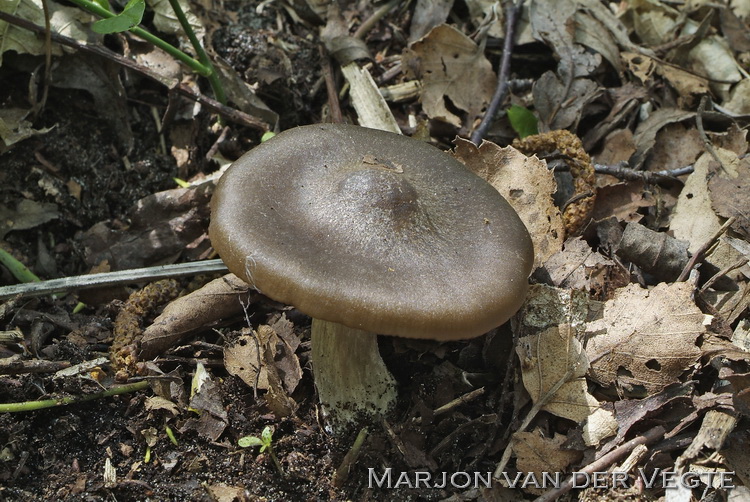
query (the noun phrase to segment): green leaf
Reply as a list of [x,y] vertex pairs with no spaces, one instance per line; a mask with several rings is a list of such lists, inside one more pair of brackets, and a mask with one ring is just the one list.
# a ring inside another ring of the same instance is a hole
[[531,111],[524,107],[513,105],[508,109],[507,114],[512,127],[521,138],[533,135],[538,134],[537,119]]
[[265,445],[270,445],[272,442],[272,430],[270,426],[266,426],[262,432],[261,436],[263,441]]
[[255,446],[263,446],[263,441],[259,438],[255,436],[246,436],[238,439],[238,445],[243,448]]
[[98,33],[105,34],[124,32],[140,24],[145,10],[145,0],[130,0],[121,13],[113,17],[106,19],[102,19],[96,22],[92,26],[92,30]]
[[265,131],[261,138],[261,142],[264,142],[272,138],[277,134],[271,131]]

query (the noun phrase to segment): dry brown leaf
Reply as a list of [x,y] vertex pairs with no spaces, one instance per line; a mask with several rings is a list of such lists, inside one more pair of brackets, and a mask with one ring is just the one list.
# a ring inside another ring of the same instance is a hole
[[473,172],[486,180],[513,206],[528,229],[534,244],[535,260],[535,267],[540,266],[551,256],[561,250],[564,238],[562,215],[554,204],[552,196],[556,189],[556,185],[553,173],[547,168],[546,164],[535,157],[528,157],[511,147],[501,148],[492,142],[484,141],[479,148],[469,141],[457,137],[455,151],[453,155]]
[[[421,100],[424,112],[431,118],[443,120],[457,127],[470,124],[482,115],[492,96],[496,83],[496,78],[491,65],[480,48],[468,37],[456,29],[447,25],[442,25],[433,29],[428,35],[414,43],[403,53],[402,64],[408,77],[422,80]],[[446,105],[446,100],[459,109],[466,112],[466,117],[459,117],[450,111]]]
[[256,390],[268,390],[269,386],[268,379],[268,371],[264,363],[263,353],[268,345],[273,345],[277,341],[268,337],[276,337],[274,332],[263,331],[263,335],[248,328],[244,328],[240,337],[224,349],[224,364],[228,373],[238,377],[250,387]]
[[455,0],[417,0],[412,17],[409,36],[409,42],[413,42],[421,38],[435,27],[446,22],[451,9]]
[[600,298],[605,297],[609,289],[626,285],[629,281],[629,275],[623,273],[622,268],[590,247],[580,236],[566,241],[563,251],[559,252],[548,259],[543,266],[548,273],[553,286],[586,291]]
[[[578,461],[583,455],[578,451],[562,449],[567,437],[561,434],[555,434],[553,438],[545,438],[539,428],[529,432],[516,432],[513,437],[513,449],[517,458],[516,467],[522,473],[534,473],[537,480],[541,482],[544,473],[562,473],[574,462]],[[541,494],[544,490],[530,486],[527,491],[537,494]]]
[[586,50],[583,46],[575,43],[574,15],[577,9],[576,3],[570,0],[539,0],[532,3],[529,8],[531,25],[536,39],[546,44],[557,54],[559,61],[556,72],[547,71],[535,83],[533,89],[534,102],[539,120],[540,131],[548,131],[576,126],[581,117],[583,107],[597,97],[599,90],[598,84],[585,78],[599,67],[602,59],[600,55]]
[[697,128],[688,123],[671,123],[664,126],[655,136],[655,143],[646,163],[646,168],[650,171],[671,170],[693,164],[705,150],[704,146]]
[[562,79],[553,72],[547,71],[533,85],[533,98],[536,110],[539,117],[539,131],[551,131],[569,128],[575,130],[582,115],[583,108],[597,97],[599,93],[599,86],[591,80],[583,78],[575,78],[570,83]]
[[588,361],[580,343],[574,337],[574,331],[567,325],[549,327],[537,335],[531,335],[520,338],[516,351],[520,358],[524,386],[534,402],[538,402],[563,381],[562,385],[548,400],[543,409],[562,417],[581,422],[598,406],[598,402],[588,394],[584,376],[588,368]]
[[705,332],[704,315],[695,305],[692,297],[693,289],[690,283],[662,284],[650,290],[643,289],[634,283],[619,290],[613,299],[605,303],[603,317],[588,323],[586,330],[588,338],[586,352],[591,362],[590,377],[603,385],[614,385],[632,392],[636,386],[640,386],[650,393],[661,391],[668,385],[679,381],[679,377],[700,357],[701,352],[695,341]]
[[47,222],[59,218],[58,206],[53,203],[38,202],[24,198],[19,201],[15,210],[10,209],[0,204],[0,239],[4,239],[7,233],[13,230],[23,230],[33,228]]
[[643,215],[639,212],[641,208],[655,206],[655,200],[643,181],[636,181],[632,182],[624,182],[605,186],[597,189],[597,196],[592,217],[598,221],[614,216],[621,222],[636,222],[642,219]]
[[[596,164],[613,165],[622,162],[627,161],[635,151],[635,145],[633,139],[633,133],[628,129],[619,129],[607,135],[604,139],[599,153],[593,159]],[[595,144],[596,141],[589,141],[590,137],[588,133],[584,139],[584,146]],[[601,179],[611,178],[606,176],[597,176],[597,184]],[[617,179],[613,177],[610,179]]]
[[217,322],[241,314],[244,305],[249,304],[251,294],[247,284],[232,274],[227,275],[210,282],[198,290],[172,301],[144,332],[142,337],[139,358],[143,360],[151,359],[160,353],[178,343],[185,337]]
[[[689,250],[692,254],[711,238],[721,226],[721,221],[714,212],[710,195],[708,191],[708,178],[710,174],[710,163],[714,161],[710,153],[706,152],[694,163],[694,172],[689,175],[679,196],[669,228],[677,239],[685,240],[690,243]],[[720,156],[726,150],[716,149]]]
[[636,265],[645,272],[653,275],[658,279],[664,281],[673,281],[677,279],[688,262],[689,258],[688,248],[689,242],[676,239],[664,232],[656,232],[635,222],[631,222],[626,226],[616,252],[619,257]]
[[725,173],[720,170],[710,177],[708,184],[712,206],[716,213],[725,218],[735,217],[737,221],[731,227],[745,238],[750,240],[750,159],[745,158],[739,161],[736,167],[736,173]]
[[232,486],[221,483],[214,484],[204,484],[205,489],[210,495],[212,500],[219,502],[233,502],[246,499],[246,488],[243,486]]
[[652,113],[645,121],[640,123],[637,127],[634,135],[634,139],[637,149],[629,161],[630,167],[636,169],[640,169],[646,158],[656,142],[657,133],[668,124],[682,121],[694,117],[696,113],[670,108],[662,108]]
[[93,266],[107,259],[114,271],[173,262],[181,255],[196,251],[195,247],[205,235],[209,217],[209,202],[212,191],[212,184],[206,183],[194,188],[179,188],[156,193],[143,198],[130,211],[130,225],[125,229],[112,229],[109,222],[99,222],[86,231],[82,239],[87,265]]
[[[273,390],[278,393],[291,394],[294,390],[302,377],[302,369],[292,347],[282,338],[277,335],[272,326],[262,325],[255,331],[243,330],[243,334],[231,345],[224,350],[224,364],[229,373],[238,377],[249,386],[257,389],[268,390]],[[274,381],[278,381],[281,387],[277,389],[272,389]]]
[[586,322],[591,304],[587,294],[582,291],[557,288],[541,284],[531,284],[526,301],[522,308],[522,314],[519,318],[523,333],[533,333],[547,328],[565,324],[569,324],[577,328],[581,326]]

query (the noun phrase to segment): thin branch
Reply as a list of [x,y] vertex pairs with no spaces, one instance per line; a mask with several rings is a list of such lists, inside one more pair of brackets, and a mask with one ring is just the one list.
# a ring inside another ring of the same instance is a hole
[[319,52],[322,66],[322,71],[325,81],[328,100],[332,122],[339,124],[343,123],[343,118],[335,82],[333,75],[333,70],[330,58],[322,44],[319,48]]
[[727,220],[697,251],[693,254],[677,279],[676,282],[684,282],[698,262],[703,260],[708,253],[709,250],[737,219],[733,217]]
[[510,61],[514,44],[515,30],[520,11],[520,4],[515,0],[511,0],[505,11],[506,22],[505,33],[505,37],[502,56],[496,89],[490,103],[480,124],[471,136],[471,141],[478,145],[481,143],[489,128],[495,116],[500,105],[507,94],[510,69]]
[[135,391],[142,390],[149,387],[149,381],[144,380],[139,382],[129,384],[112,388],[105,391],[93,394],[78,396],[72,396],[54,399],[0,404],[0,413],[32,411],[66,405],[80,403]]
[[40,296],[77,290],[108,286],[131,284],[137,282],[149,282],[166,278],[179,277],[212,272],[227,272],[226,265],[219,259],[188,263],[168,265],[69,277],[58,279],[0,287],[0,301],[16,297],[25,297]]
[[[183,96],[187,97],[205,106],[213,112],[223,116],[232,122],[264,132],[270,130],[270,125],[263,121],[246,113],[224,105],[215,100],[197,92],[182,84],[176,79],[164,76],[148,68],[138,65],[133,61],[103,46],[83,44],[71,38],[52,32],[51,36],[52,40],[59,44],[74,48],[80,51],[99,56],[113,61],[159,83]],[[37,33],[43,34],[45,31],[44,27],[39,26],[24,19],[0,11],[0,19],[9,23]]]
[[[659,425],[644,434],[629,441],[578,471],[580,473],[589,475],[595,472],[600,472],[605,470],[610,466],[635,448],[640,445],[649,444],[661,438],[665,434],[665,429]],[[537,498],[534,502],[550,502],[555,500],[572,489],[575,478],[571,476],[568,480],[559,487],[552,490]]]

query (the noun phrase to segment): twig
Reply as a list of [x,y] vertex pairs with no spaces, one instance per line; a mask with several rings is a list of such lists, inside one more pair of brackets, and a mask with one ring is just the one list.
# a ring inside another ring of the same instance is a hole
[[[661,438],[665,434],[665,430],[662,426],[657,426],[642,435],[631,440],[583,468],[577,472],[588,474],[602,471],[621,458],[636,447],[640,445],[649,444]],[[570,491],[573,487],[574,477],[571,477],[559,487],[549,491],[537,498],[534,502],[550,502],[555,500],[562,495]]]
[[718,163],[723,171],[727,172],[723,162],[719,156],[708,138],[703,126],[703,115],[706,111],[708,100],[707,96],[703,96],[700,102],[696,115],[696,126],[705,148]]
[[742,267],[748,263],[749,259],[747,257],[743,257],[722,269],[713,276],[700,288],[699,292],[703,293],[715,283],[719,279],[727,274],[731,271]]
[[677,279],[676,282],[683,282],[687,278],[691,271],[696,265],[698,263],[703,260],[708,251],[737,219],[735,217],[731,217],[693,254]]
[[226,265],[219,259],[188,263],[167,265],[111,272],[93,274],[22,284],[0,287],[0,301],[18,296],[23,297],[43,296],[49,294],[67,292],[73,290],[87,289],[105,286],[111,286],[128,284],[136,282],[149,282],[167,278],[187,276],[204,273],[219,272],[227,272]]
[[335,82],[333,76],[333,71],[330,58],[322,45],[320,45],[319,50],[322,66],[322,71],[325,81],[332,122],[339,124],[343,123],[343,118]]
[[71,363],[67,361],[30,360],[13,360],[8,362],[4,361],[0,361],[0,375],[17,374],[23,374],[42,373],[55,372],[70,367]]
[[[594,168],[597,174],[605,174],[613,176],[623,180],[632,181],[642,181],[648,184],[674,183],[677,177],[694,172],[694,165],[690,165],[674,169],[658,171],[658,172],[637,170],[629,167],[627,161],[612,165],[595,164]],[[565,170],[556,168],[555,170]]]
[[463,404],[467,403],[477,398],[485,393],[485,387],[481,387],[462,395],[446,404],[441,406],[434,410],[434,415],[440,415],[448,412]]
[[362,39],[393,7],[399,4],[400,0],[391,0],[391,1],[381,6],[367,19],[362,23],[352,37]]
[[515,35],[515,30],[520,10],[520,4],[515,0],[511,0],[505,12],[506,20],[505,37],[499,73],[498,74],[497,86],[490,103],[480,124],[471,136],[471,141],[478,145],[481,143],[494,118],[501,103],[504,99],[507,92],[510,69],[510,63]]
[[[52,32],[51,36],[52,40],[59,44],[74,48],[80,51],[106,58],[134,71],[163,85],[169,89],[204,105],[213,112],[221,115],[233,122],[264,132],[269,130],[271,126],[263,121],[246,113],[221,104],[221,103],[181,84],[175,79],[163,76],[148,68],[137,64],[133,61],[103,46],[82,44],[74,39]],[[19,17],[0,11],[0,19],[9,23],[37,33],[45,33],[44,28]]]
[[85,402],[98,399],[145,389],[149,387],[149,382],[146,380],[109,389],[98,393],[80,396],[75,396],[53,399],[15,403],[6,403],[0,404],[0,413],[34,411],[36,410]]

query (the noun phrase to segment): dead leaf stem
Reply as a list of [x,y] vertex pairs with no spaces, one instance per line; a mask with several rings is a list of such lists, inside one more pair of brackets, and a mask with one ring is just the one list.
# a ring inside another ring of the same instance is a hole
[[684,282],[692,270],[708,253],[708,252],[720,238],[736,220],[736,217],[731,217],[696,251],[690,259],[678,278],[677,278],[676,282]]

